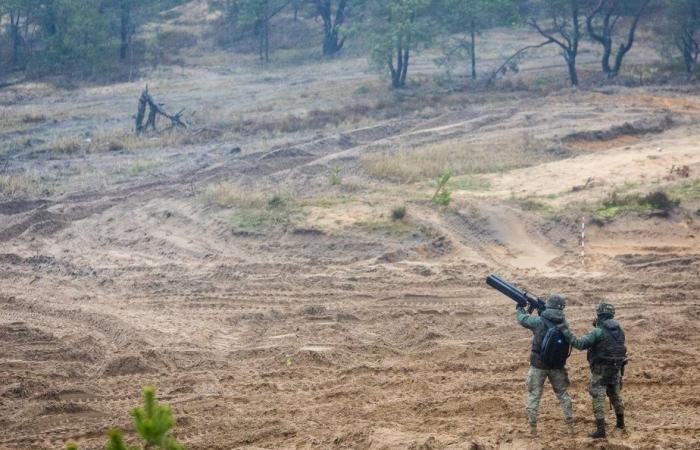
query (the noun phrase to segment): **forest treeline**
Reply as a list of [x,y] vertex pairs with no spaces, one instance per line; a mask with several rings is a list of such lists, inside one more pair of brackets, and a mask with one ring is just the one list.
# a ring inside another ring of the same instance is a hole
[[[264,63],[274,63],[274,41],[270,36],[291,31],[281,25],[290,20],[303,20],[318,29],[318,42],[305,42],[327,58],[339,57],[351,41],[362,42],[361,48],[373,62],[390,76],[392,87],[399,88],[406,85],[413,54],[439,44],[450,61],[461,61],[469,77],[476,78],[479,53],[478,35],[493,27],[528,27],[540,35],[543,41],[513,55],[512,63],[531,47],[557,46],[573,86],[579,83],[577,63],[581,42],[586,39],[600,47],[600,70],[606,77],[615,78],[622,72],[630,51],[640,39],[650,39],[666,60],[674,62],[690,79],[695,76],[700,48],[700,0],[208,0],[209,9],[219,12],[219,19],[212,24],[217,35],[226,37],[225,42],[246,42]],[[58,74],[81,77],[125,77],[147,61],[157,61],[161,50],[159,40],[140,33],[147,24],[160,22],[173,7],[186,2],[182,0],[0,0],[0,74],[19,73],[32,77]]]

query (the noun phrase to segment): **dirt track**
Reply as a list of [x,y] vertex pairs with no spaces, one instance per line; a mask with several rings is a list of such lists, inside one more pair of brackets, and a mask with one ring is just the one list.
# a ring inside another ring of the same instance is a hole
[[[192,449],[265,448],[577,448],[700,448],[700,361],[700,252],[698,219],[687,212],[663,219],[629,218],[589,231],[591,250],[586,267],[580,266],[574,222],[555,223],[508,203],[513,192],[559,193],[583,182],[591,174],[604,180],[651,179],[681,161],[699,170],[694,113],[685,106],[671,107],[675,126],[567,158],[491,176],[495,189],[483,194],[456,192],[456,207],[448,213],[422,200],[408,202],[408,229],[370,229],[338,225],[357,211],[374,211],[372,192],[386,187],[364,176],[357,157],[364,152],[462,136],[475,144],[527,129],[545,139],[559,139],[576,132],[666,116],[656,103],[632,106],[625,97],[567,93],[541,100],[525,99],[518,109],[485,121],[478,107],[425,120],[388,121],[371,128],[306,138],[275,151],[232,156],[224,146],[162,151],[172,164],[157,176],[78,189],[36,201],[0,203],[0,449],[60,448],[71,437],[87,449],[102,448],[105,431],[114,425],[129,429],[129,410],[138,402],[141,385],[156,384],[160,399],[173,405],[178,421],[176,436]],[[484,286],[484,277],[492,271],[540,293],[559,291],[571,298],[566,313],[578,334],[588,330],[595,303],[604,298],[614,302],[627,332],[632,359],[625,381],[629,434],[614,433],[607,443],[593,443],[583,436],[592,425],[584,353],[571,358],[570,373],[579,433],[569,438],[551,390],[542,402],[542,438],[528,439],[523,406],[530,334],[515,324],[512,302]],[[312,191],[327,190],[327,172],[334,165],[365,181],[367,201],[317,223],[262,234],[236,233],[197,196],[209,182],[231,179],[257,186],[303,186]],[[96,165],[112,163],[119,156],[91,155]],[[576,195],[592,197],[605,190],[604,183]],[[675,93],[651,97],[673,99]]]

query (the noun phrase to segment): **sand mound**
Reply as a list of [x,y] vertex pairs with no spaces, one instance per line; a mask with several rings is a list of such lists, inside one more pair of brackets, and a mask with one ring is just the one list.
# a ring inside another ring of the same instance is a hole
[[148,364],[144,358],[139,355],[128,355],[126,356],[122,356],[116,357],[108,361],[100,373],[105,376],[111,376],[130,375],[152,372],[156,370]]

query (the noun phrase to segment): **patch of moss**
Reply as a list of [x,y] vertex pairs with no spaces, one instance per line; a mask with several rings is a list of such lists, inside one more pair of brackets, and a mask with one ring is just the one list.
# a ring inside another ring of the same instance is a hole
[[484,177],[472,176],[459,176],[461,177],[456,177],[451,180],[450,184],[453,189],[458,190],[480,192],[488,191],[492,188],[492,184],[490,180]]
[[700,179],[695,179],[687,182],[681,185],[671,188],[668,192],[670,197],[676,200],[682,201],[695,200],[700,200]]
[[550,216],[555,213],[555,209],[550,205],[535,198],[528,197],[526,198],[512,198],[511,201],[515,203],[519,207],[523,210],[536,212],[541,214]]

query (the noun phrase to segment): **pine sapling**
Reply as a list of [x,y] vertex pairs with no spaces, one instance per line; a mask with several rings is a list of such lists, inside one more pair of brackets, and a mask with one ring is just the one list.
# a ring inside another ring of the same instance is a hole
[[431,200],[436,203],[443,206],[448,206],[451,201],[451,191],[447,188],[447,184],[451,178],[452,174],[448,169],[437,179],[437,188]]
[[105,450],[139,450],[138,447],[127,447],[123,440],[123,435],[121,431],[117,429],[113,429],[108,432],[108,441],[105,446]]
[[152,386],[146,386],[143,391],[144,403],[142,407],[135,408],[132,412],[136,429],[141,437],[146,441],[146,448],[154,447],[165,450],[180,450],[185,448],[168,434],[175,424],[175,420],[172,413],[170,406],[159,404],[155,398],[155,388]]
[[[132,410],[135,427],[139,435],[146,443],[142,447],[125,445],[122,431],[118,429],[113,429],[108,432],[108,440],[104,450],[185,450],[185,447],[169,434],[175,423],[171,408],[167,405],[160,405],[155,398],[155,387],[148,386],[143,389],[143,406],[137,407]],[[78,444],[70,440],[65,446],[65,450],[79,450]]]

